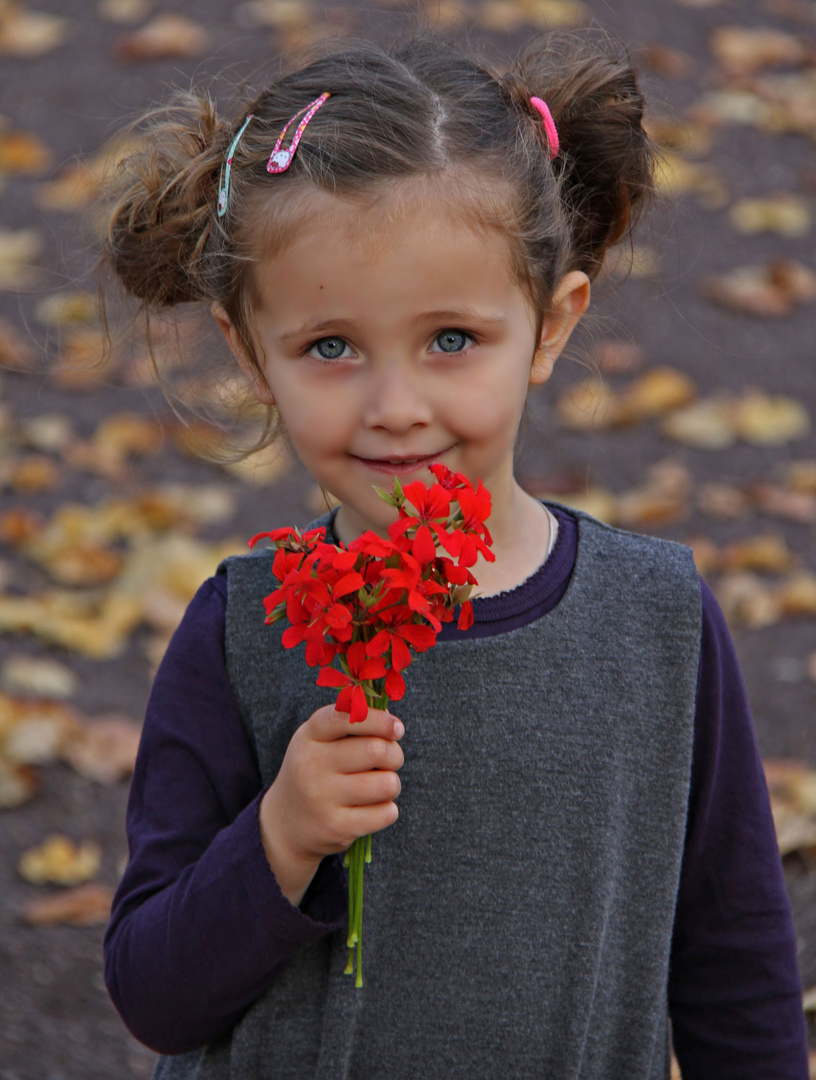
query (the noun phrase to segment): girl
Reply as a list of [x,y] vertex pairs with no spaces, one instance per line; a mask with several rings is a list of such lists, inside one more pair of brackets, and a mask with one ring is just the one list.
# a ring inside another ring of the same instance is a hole
[[[395,1080],[515,1077],[554,1080],[665,1080],[669,1073],[668,1020],[685,1080],[805,1080],[807,1067],[795,941],[763,775],[741,679],[723,618],[684,546],[626,533],[525,494],[513,476],[513,449],[529,386],[544,383],[582,313],[607,250],[627,235],[652,189],[654,150],[642,129],[643,101],[628,58],[605,41],[552,35],[533,42],[507,74],[422,35],[390,48],[355,45],[279,78],[228,123],[196,99],[152,124],[142,153],[126,163],[109,231],[109,258],[126,289],[149,307],[205,300],[259,401],[267,405],[312,476],[341,504],[322,520],[335,542],[387,528],[395,514],[372,490],[398,477],[431,481],[428,465],[439,461],[491,490],[495,563],[478,563],[474,627],[462,633],[452,626],[412,665],[399,719],[374,709],[353,729],[296,650],[281,648],[282,624],[265,628],[261,600],[272,588],[269,553],[231,559],[201,587],[171,643],[152,691],[128,812],[130,856],[105,941],[106,985],[132,1033],[162,1054],[156,1077]],[[360,991],[346,975],[344,851],[358,836],[379,832],[366,881],[366,983]]]

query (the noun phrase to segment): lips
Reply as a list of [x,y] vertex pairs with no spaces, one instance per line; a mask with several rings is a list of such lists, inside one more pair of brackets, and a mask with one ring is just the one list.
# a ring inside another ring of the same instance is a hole
[[391,475],[401,475],[417,471],[427,467],[439,459],[440,453],[435,453],[424,456],[410,457],[404,456],[389,458],[382,458],[370,459],[354,455],[354,459],[366,467],[375,471],[387,473]]

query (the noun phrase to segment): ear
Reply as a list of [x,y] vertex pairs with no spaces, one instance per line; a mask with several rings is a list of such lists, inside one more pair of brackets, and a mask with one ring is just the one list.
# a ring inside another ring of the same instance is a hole
[[544,322],[541,336],[533,358],[530,375],[530,384],[537,385],[546,382],[551,374],[556,360],[564,348],[573,330],[589,305],[590,295],[590,281],[586,274],[580,271],[571,271],[562,278],[553,297],[552,313]]
[[223,335],[239,367],[251,385],[253,394],[258,401],[267,406],[274,406],[275,402],[270,388],[263,374],[249,358],[237,331],[222,305],[218,302],[214,302],[211,306],[211,312]]

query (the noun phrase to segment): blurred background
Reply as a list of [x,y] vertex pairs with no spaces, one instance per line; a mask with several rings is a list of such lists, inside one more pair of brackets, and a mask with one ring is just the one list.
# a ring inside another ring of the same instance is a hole
[[671,200],[641,227],[634,250],[612,258],[594,289],[593,314],[532,404],[519,456],[518,475],[529,491],[580,507],[611,523],[690,544],[730,623],[748,684],[796,926],[812,1046],[816,1003],[816,472],[814,333],[816,290],[816,4],[811,0],[444,0],[340,4],[305,0],[31,0],[0,0],[0,724],[0,1080],[104,1080],[150,1076],[155,1056],[129,1036],[107,998],[101,974],[101,942],[111,897],[126,856],[124,818],[129,778],[152,673],[190,597],[226,553],[243,550],[249,535],[283,524],[305,524],[325,508],[319,491],[282,449],[235,464],[210,464],[199,455],[254,438],[262,417],[241,407],[241,391],[204,312],[190,309],[156,327],[155,350],[179,403],[205,406],[178,417],[153,382],[142,325],[113,300],[109,308],[110,349],[96,306],[100,177],[127,147],[115,132],[174,87],[205,86],[226,106],[236,85],[274,73],[280,53],[350,34],[379,40],[417,21],[439,25],[501,60],[542,29],[595,23],[622,36],[642,70],[650,132],[663,149],[660,189]]

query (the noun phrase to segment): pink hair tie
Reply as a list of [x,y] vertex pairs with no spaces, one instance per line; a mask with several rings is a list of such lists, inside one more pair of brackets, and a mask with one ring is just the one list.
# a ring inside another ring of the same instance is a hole
[[557,155],[559,150],[559,139],[554,121],[548,105],[538,97],[534,96],[530,98],[530,104],[535,108],[542,118],[549,146],[550,159],[554,159]]

